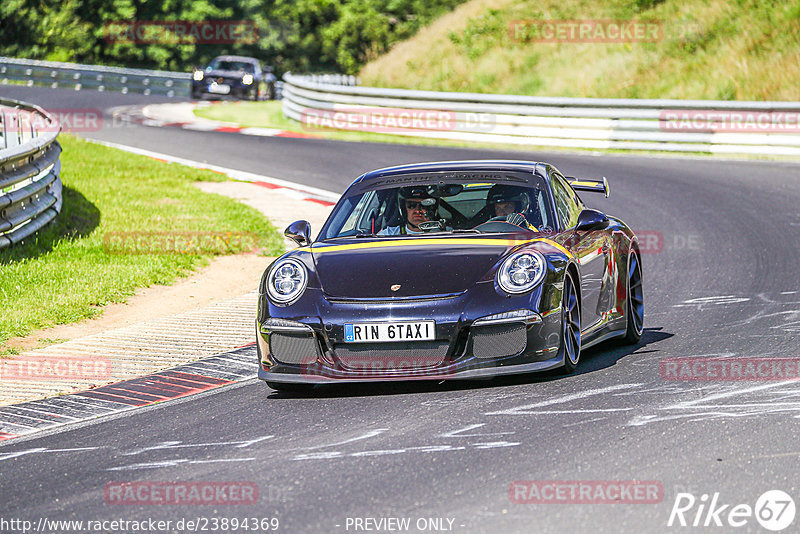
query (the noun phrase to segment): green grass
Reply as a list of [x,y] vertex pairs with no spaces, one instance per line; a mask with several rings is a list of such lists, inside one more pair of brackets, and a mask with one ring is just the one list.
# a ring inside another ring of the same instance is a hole
[[[264,254],[275,255],[283,251],[283,239],[265,217],[255,210],[226,197],[202,192],[191,183],[201,181],[225,181],[219,174],[166,163],[80,140],[69,135],[60,135],[64,207],[55,222],[22,243],[0,252],[0,344],[12,337],[25,335],[36,329],[97,316],[105,305],[126,300],[136,289],[156,284],[170,284],[208,262],[209,254],[132,254],[110,248],[103,242],[108,233],[197,232],[248,232],[258,236],[258,246]],[[221,253],[237,252],[233,249],[220,249]]]
[[[760,1],[756,0],[615,0],[600,3],[583,0],[471,0],[419,31],[414,37],[395,46],[392,50],[365,66],[360,73],[363,85],[448,91],[575,97],[711,99],[732,100],[800,100],[800,4],[795,0]],[[514,38],[510,30],[512,21],[584,20],[589,19],[658,21],[664,32],[655,42],[599,43],[573,42],[535,42]]]

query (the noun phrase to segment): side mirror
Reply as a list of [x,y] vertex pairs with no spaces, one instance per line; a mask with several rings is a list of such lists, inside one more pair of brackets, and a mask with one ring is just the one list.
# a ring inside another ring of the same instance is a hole
[[581,211],[578,218],[575,230],[586,231],[598,229],[603,226],[608,222],[608,217],[603,213],[597,210],[587,208]]
[[294,241],[300,246],[304,246],[310,244],[310,232],[311,228],[309,222],[304,220],[300,220],[292,223],[288,226],[284,232],[284,235]]

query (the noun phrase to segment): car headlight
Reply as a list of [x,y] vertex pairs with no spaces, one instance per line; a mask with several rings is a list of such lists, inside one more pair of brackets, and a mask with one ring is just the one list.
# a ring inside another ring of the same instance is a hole
[[202,81],[204,77],[204,75],[203,71],[200,71],[198,70],[193,72],[193,79],[196,81]]
[[242,78],[242,82],[244,85],[248,85],[252,84],[254,79],[252,75],[250,74],[244,74]]
[[541,253],[534,251],[527,251],[525,252],[519,252],[512,255],[504,261],[497,273],[497,283],[506,293],[518,294],[526,292],[538,285],[544,278],[546,270],[546,261]]
[[308,277],[306,268],[300,261],[293,259],[285,259],[276,263],[271,270],[267,278],[267,289],[270,299],[277,304],[287,305],[300,297],[306,288]]

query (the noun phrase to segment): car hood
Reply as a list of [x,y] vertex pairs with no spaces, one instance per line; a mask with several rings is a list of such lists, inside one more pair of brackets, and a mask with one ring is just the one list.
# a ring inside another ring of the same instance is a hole
[[320,284],[326,295],[337,298],[389,298],[420,297],[459,293],[464,291],[483,279],[491,280],[491,270],[498,260],[524,241],[507,237],[503,238],[469,237],[420,238],[397,238],[370,240],[361,239],[339,240],[334,243],[316,244],[311,248]]

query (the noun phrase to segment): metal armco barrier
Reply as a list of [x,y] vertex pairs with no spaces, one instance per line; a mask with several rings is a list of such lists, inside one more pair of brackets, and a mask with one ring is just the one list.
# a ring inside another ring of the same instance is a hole
[[23,82],[28,85],[37,85],[55,88],[71,88],[77,90],[87,89],[91,90],[160,95],[171,97],[190,97],[191,74],[187,73],[86,65],[12,58],[0,56],[0,83]]
[[649,150],[685,152],[800,156],[800,102],[765,102],[612,99],[542,97],[406,90],[354,86],[354,82],[343,84],[314,77],[287,73],[283,78],[283,114],[312,127],[319,126],[432,138],[566,148]]
[[61,147],[57,141],[60,126],[54,118],[40,107],[12,100],[0,99],[0,192],[0,249],[18,243],[52,221],[61,210],[62,202],[62,184],[59,176]]

